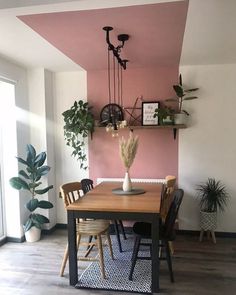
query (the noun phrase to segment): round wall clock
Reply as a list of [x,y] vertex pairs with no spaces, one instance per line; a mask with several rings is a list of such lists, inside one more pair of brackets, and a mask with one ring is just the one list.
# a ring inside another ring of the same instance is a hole
[[106,125],[109,123],[113,123],[118,121],[122,121],[124,120],[124,116],[123,112],[122,107],[117,104],[113,103],[105,105],[101,111],[100,116],[100,120],[101,124]]

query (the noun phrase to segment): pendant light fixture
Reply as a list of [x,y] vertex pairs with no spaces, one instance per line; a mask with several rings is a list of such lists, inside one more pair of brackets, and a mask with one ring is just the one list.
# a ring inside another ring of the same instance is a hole
[[100,120],[102,125],[106,126],[106,131],[111,132],[113,137],[118,136],[118,129],[126,126],[126,122],[124,121],[123,106],[123,77],[122,73],[126,68],[128,60],[121,58],[121,51],[124,46],[125,42],[129,39],[129,35],[125,34],[121,34],[116,37],[120,43],[117,47],[113,45],[110,40],[110,31],[114,30],[111,26],[106,26],[102,29],[106,32],[106,42],[108,46],[107,55],[107,63],[108,71],[107,69],[108,83],[108,104],[103,107],[100,114]]

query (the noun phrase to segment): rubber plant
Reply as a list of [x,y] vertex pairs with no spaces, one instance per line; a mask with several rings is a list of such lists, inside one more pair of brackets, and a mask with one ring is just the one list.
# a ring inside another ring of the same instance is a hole
[[183,113],[189,116],[189,113],[185,110],[182,109],[184,101],[196,99],[199,97],[195,96],[185,96],[188,94],[196,91],[200,88],[194,88],[186,89],[183,87],[182,80],[182,76],[180,73],[179,78],[179,84],[175,85],[173,85],[173,88],[176,94],[177,98],[169,98],[165,100],[168,102],[177,102],[178,104],[177,114],[178,113]]
[[38,187],[42,185],[41,178],[46,175],[50,170],[50,166],[44,165],[46,158],[46,153],[42,152],[37,155],[35,148],[31,144],[27,144],[26,151],[27,151],[26,160],[20,157],[16,157],[19,163],[23,164],[26,168],[19,170],[19,176],[10,178],[10,185],[14,188],[18,190],[24,190],[29,193],[30,199],[25,206],[30,212],[29,216],[26,222],[23,227],[25,232],[29,230],[34,226],[41,229],[43,224],[50,222],[48,218],[41,214],[34,212],[38,208],[45,209],[49,209],[53,207],[52,203],[48,201],[38,199],[36,195],[42,195],[46,193],[53,188],[53,184],[43,188]]
[[80,101],[75,101],[72,107],[64,112],[62,114],[64,118],[64,136],[67,145],[71,147],[73,151],[71,155],[79,160],[80,164],[80,168],[85,170],[88,168],[87,163],[87,158],[85,150],[85,140],[89,135],[93,133],[94,129],[94,118],[91,109],[92,107],[86,102]]

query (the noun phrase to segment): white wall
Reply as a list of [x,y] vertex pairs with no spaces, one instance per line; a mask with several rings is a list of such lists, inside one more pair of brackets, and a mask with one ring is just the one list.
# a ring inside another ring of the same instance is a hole
[[181,66],[180,71],[183,76],[183,83],[189,86],[199,87],[198,96],[198,100],[187,101],[184,107],[190,112],[191,116],[189,124],[189,128],[179,131],[179,186],[185,190],[185,194],[183,204],[180,213],[180,229],[198,230],[199,212],[198,202],[196,199],[196,185],[200,182],[205,181],[208,177],[212,177],[222,181],[226,186],[231,198],[226,211],[218,216],[218,231],[232,232],[236,232],[236,220],[235,216],[236,208],[236,183],[235,179],[236,155],[236,138],[235,134],[236,117],[235,113],[236,105],[235,93],[236,77],[236,64],[229,65]]
[[[30,120],[30,142],[35,148],[38,153],[46,151],[47,155],[47,159],[45,164],[49,165],[51,169],[49,173],[46,177],[42,177],[43,187],[47,187],[49,185],[54,185],[54,188],[47,193],[39,196],[39,199],[47,200],[52,202],[55,207],[49,210],[42,209],[38,209],[39,213],[49,217],[50,223],[44,225],[44,228],[48,229],[56,225],[56,206],[55,183],[55,170],[54,145],[54,128],[53,97],[53,74],[43,68],[38,68],[36,69],[32,69],[28,71],[29,98]],[[25,217],[28,217],[28,211],[25,212]]]
[[[75,158],[71,157],[71,148],[66,145],[64,138],[63,128],[64,124],[62,113],[68,109],[72,106],[75,100],[79,100],[81,99],[85,101],[87,100],[87,77],[86,72],[82,71],[76,72],[61,72],[55,74],[55,100],[54,104],[55,132],[55,148],[56,170],[55,169],[56,177],[56,183],[55,187],[57,196],[59,195],[59,186],[62,184],[67,182],[78,181],[84,178],[88,177],[88,172],[83,170],[79,168],[79,164]],[[66,214],[64,207],[63,200],[58,198],[57,201],[57,223],[67,223],[67,219]]]

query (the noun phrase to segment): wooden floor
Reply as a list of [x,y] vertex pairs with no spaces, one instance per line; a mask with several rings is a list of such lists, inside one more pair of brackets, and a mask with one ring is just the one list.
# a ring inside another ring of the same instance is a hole
[[[7,295],[66,295],[77,294],[81,295],[102,294],[111,295],[126,294],[117,292],[86,290],[78,290],[68,285],[68,265],[63,278],[59,277],[59,270],[66,242],[66,231],[62,230],[57,230],[51,235],[42,237],[40,241],[36,243],[8,243],[0,247],[0,295]],[[175,245],[175,252],[173,260],[173,265],[175,276],[175,283],[171,284],[169,280],[166,262],[162,260],[160,275],[161,294],[170,294],[187,295],[191,294],[208,295],[231,295],[236,294],[236,243],[235,239],[218,238],[216,246],[210,241],[205,240],[199,244],[197,237],[183,236],[178,236]]]

